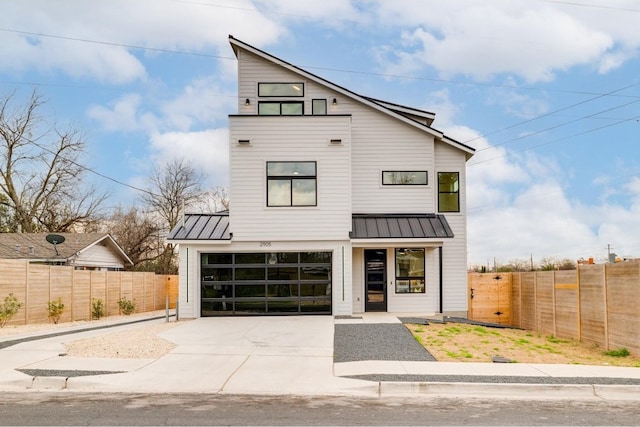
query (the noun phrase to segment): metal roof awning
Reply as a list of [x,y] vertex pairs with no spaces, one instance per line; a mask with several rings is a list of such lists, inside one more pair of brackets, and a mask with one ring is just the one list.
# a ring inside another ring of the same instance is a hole
[[388,239],[392,238],[403,239],[453,238],[454,234],[449,225],[444,215],[430,214],[352,214],[352,230],[350,234],[351,239]]
[[174,227],[167,236],[167,240],[231,240],[231,236],[229,230],[229,216],[228,212],[205,214],[185,214],[184,223],[180,223]]

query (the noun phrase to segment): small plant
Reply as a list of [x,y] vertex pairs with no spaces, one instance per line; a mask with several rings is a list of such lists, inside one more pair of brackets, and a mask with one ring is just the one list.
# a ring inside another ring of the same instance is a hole
[[92,299],[92,310],[91,315],[92,319],[96,319],[97,320],[105,316],[103,300],[101,299],[94,299],[96,298]]
[[625,348],[621,348],[614,350],[606,351],[604,354],[608,356],[615,357],[626,357],[630,355],[629,351]]
[[54,324],[58,324],[59,321],[64,311],[65,306],[60,297],[56,300],[52,301],[48,301],[48,317],[52,320]]
[[15,315],[23,305],[13,293],[9,293],[5,298],[3,304],[0,304],[0,328],[4,327],[9,320],[15,316]]
[[121,314],[128,315],[132,314],[135,310],[135,301],[130,300],[125,297],[123,297],[118,300],[118,304],[119,308]]

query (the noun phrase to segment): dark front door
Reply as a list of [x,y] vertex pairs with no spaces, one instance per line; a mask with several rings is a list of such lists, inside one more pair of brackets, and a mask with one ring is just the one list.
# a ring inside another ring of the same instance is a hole
[[386,294],[386,257],[387,253],[385,249],[367,250],[364,251],[365,265],[365,280],[366,298],[365,311],[380,311],[384,312],[387,311]]

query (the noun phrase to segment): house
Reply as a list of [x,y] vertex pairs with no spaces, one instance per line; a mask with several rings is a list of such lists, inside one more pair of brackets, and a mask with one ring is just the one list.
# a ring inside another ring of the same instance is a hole
[[170,233],[167,240],[179,246],[180,265],[179,315],[183,318],[224,315],[254,315],[318,314],[347,315],[371,311],[467,316],[466,225],[466,163],[475,150],[446,136],[432,127],[435,114],[357,94],[230,36],[229,41],[238,61],[238,113],[229,116],[230,210],[211,214],[188,214]]
[[100,233],[0,233],[0,259],[19,259],[28,260],[33,263],[43,263],[53,265],[62,265],[71,266],[79,270],[101,270],[118,271],[134,264],[109,233]]

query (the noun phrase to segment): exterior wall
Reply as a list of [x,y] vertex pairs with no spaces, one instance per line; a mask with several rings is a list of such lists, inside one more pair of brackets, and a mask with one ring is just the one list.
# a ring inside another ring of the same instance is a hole
[[[232,116],[230,120],[231,152],[230,225],[234,241],[266,241],[346,239],[351,228],[350,153],[350,116]],[[266,161],[317,161],[317,206],[303,207],[266,207]],[[237,139],[250,139],[250,145],[239,145]],[[330,140],[335,138],[342,139],[342,145],[331,144]]]
[[452,240],[444,240],[443,249],[443,286],[444,290],[443,301],[443,312],[448,313],[460,313],[467,312],[468,301],[467,296],[467,232],[466,209],[466,160],[465,153],[443,143],[437,143],[435,147],[436,177],[438,172],[460,172],[460,213],[445,213],[446,218],[455,236]]
[[106,268],[115,268],[124,269],[124,264],[122,258],[116,254],[108,247],[104,245],[97,244],[84,251],[73,261],[73,265],[79,267],[84,266],[108,269]]
[[274,252],[297,251],[332,251],[332,315],[350,315],[352,311],[352,259],[349,241],[330,241],[276,242],[269,242],[269,247],[263,246],[268,242],[236,242],[224,245],[190,244],[180,244],[180,275],[179,314],[180,318],[200,318],[200,254],[215,252]]

